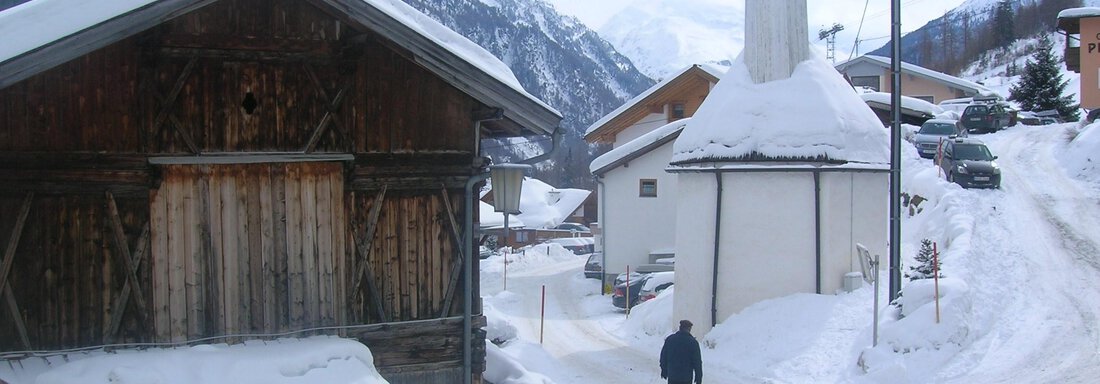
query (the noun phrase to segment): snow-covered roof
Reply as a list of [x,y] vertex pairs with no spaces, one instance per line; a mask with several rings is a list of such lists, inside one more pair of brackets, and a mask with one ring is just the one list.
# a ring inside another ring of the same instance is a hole
[[1064,9],[1059,12],[1057,17],[1060,19],[1065,18],[1076,18],[1089,17],[1100,16],[1100,7],[1079,7],[1077,8],[1072,8]]
[[592,134],[595,131],[626,111],[634,107],[658,91],[666,87],[679,79],[694,68],[700,69],[712,76],[719,79],[723,76],[728,69],[728,67],[712,64],[693,64],[677,72],[672,76],[658,83],[641,93],[606,115],[591,125],[586,129],[585,136]]
[[[920,99],[902,95],[901,100],[902,108],[928,114],[934,116],[938,115],[944,112],[944,108]],[[892,96],[890,93],[878,92],[871,92],[858,95],[866,102],[872,102],[882,104],[889,106],[892,104]]]
[[788,79],[755,84],[740,57],[720,83],[715,87],[675,142],[671,164],[677,166],[714,161],[787,161],[866,164],[877,166],[889,163],[888,134],[874,114],[833,67],[821,58],[814,58],[800,63]]
[[[988,96],[1000,96],[995,92],[980,84],[953,76],[908,63],[901,62],[902,72],[907,72],[928,78],[978,94]],[[891,68],[891,59],[886,57],[871,55],[866,55],[835,65],[839,69],[861,62],[866,62],[887,68]]]
[[602,174],[624,163],[640,156],[675,139],[686,125],[690,122],[692,118],[685,118],[665,125],[647,133],[635,139],[621,145],[594,159],[590,164],[590,172],[594,174]]
[[[41,71],[155,26],[164,21],[195,8],[195,2],[171,2],[159,0],[123,0],[101,1],[71,0],[33,0],[0,12],[0,62],[0,88]],[[418,46],[416,42],[409,42],[405,48],[421,48],[441,56],[452,55],[517,93],[543,111],[533,111],[528,108],[506,108],[505,115],[532,129],[540,128],[549,132],[555,129],[562,116],[559,112],[527,92],[506,65],[487,51],[464,37],[399,0],[334,0],[344,3],[340,8],[362,19],[368,25],[383,25],[379,32],[402,44],[405,31],[393,30],[389,27],[404,28],[429,41],[428,47]],[[448,58],[417,54],[416,60],[432,69],[447,71],[446,66],[438,63]],[[472,95],[494,106],[510,95]],[[42,51],[50,51],[51,59],[46,65],[29,63],[43,59],[33,56]],[[88,41],[72,42],[73,38],[85,33],[96,36]],[[473,75],[456,69],[450,69],[456,77],[469,77]],[[446,76],[441,76],[450,83],[456,80]],[[12,65],[22,59],[30,61]],[[52,45],[58,49],[45,50]]]
[[[523,222],[526,228],[537,229],[551,228],[560,224],[582,205],[591,192],[587,190],[578,189],[556,188],[538,179],[528,177],[523,180],[520,201],[520,213],[512,216]],[[555,196],[553,201],[551,195]]]
[[[504,228],[505,222],[504,217],[504,213],[500,212],[496,212],[493,206],[483,201],[479,201],[479,228],[483,230],[492,229],[500,229]],[[521,220],[513,215],[509,215],[508,222],[508,228],[522,228],[526,225]]]

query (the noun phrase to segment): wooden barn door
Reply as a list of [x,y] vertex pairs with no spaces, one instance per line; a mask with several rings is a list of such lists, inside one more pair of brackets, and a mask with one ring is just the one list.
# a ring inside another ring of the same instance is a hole
[[163,167],[161,187],[152,194],[151,220],[153,295],[156,337],[161,341],[240,333],[276,332],[344,323],[343,299],[345,266],[346,232],[342,168],[341,164],[321,162],[223,165],[167,165]]

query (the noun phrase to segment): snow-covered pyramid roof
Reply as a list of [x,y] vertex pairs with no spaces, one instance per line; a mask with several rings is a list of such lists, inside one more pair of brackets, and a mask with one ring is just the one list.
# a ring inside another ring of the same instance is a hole
[[754,84],[743,60],[739,58],[706,99],[675,143],[671,164],[678,165],[707,162],[785,162],[861,163],[871,165],[884,165],[889,163],[889,135],[872,111],[833,67],[823,59],[815,58],[799,63],[789,79]]
[[[556,188],[540,180],[525,176],[522,186],[520,201],[519,214],[511,216],[510,220],[517,219],[524,224],[525,228],[541,229],[554,227],[560,224],[582,205],[591,192],[583,189]],[[499,226],[503,228],[503,215]],[[508,227],[516,227],[510,221]],[[489,183],[489,189],[493,188]],[[482,225],[486,225],[483,220]]]

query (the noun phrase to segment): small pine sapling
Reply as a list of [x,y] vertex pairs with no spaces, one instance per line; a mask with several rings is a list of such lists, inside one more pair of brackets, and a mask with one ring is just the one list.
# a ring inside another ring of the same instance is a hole
[[910,266],[909,271],[904,275],[912,281],[933,278],[935,271],[940,271],[939,276],[941,279],[943,275],[938,262],[938,258],[934,258],[934,249],[932,243],[929,239],[923,239],[918,254],[915,259],[915,265]]

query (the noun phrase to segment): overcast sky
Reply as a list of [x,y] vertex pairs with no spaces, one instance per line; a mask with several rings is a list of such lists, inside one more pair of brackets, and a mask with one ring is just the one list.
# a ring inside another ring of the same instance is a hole
[[[835,23],[841,23],[846,29],[837,34],[837,56],[850,53],[854,44],[865,4],[867,9],[860,39],[867,40],[860,44],[859,52],[864,53],[879,47],[888,42],[890,33],[891,0],[807,0],[811,35],[817,35],[817,31],[830,27]],[[592,29],[597,31],[612,16],[631,3],[643,0],[547,0],[556,6],[560,12],[577,17]],[[914,30],[961,4],[966,0],[902,0],[902,33]],[[743,0],[704,0],[708,1],[731,1],[743,2]]]

